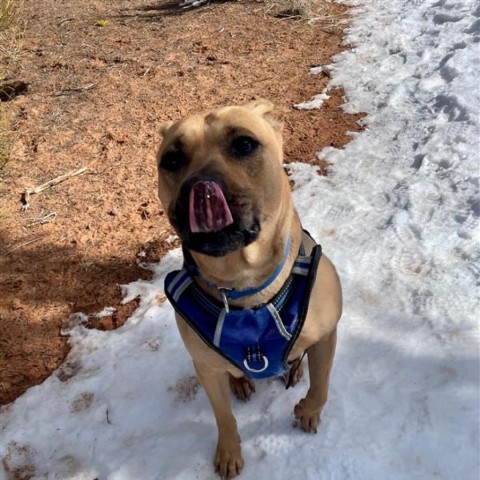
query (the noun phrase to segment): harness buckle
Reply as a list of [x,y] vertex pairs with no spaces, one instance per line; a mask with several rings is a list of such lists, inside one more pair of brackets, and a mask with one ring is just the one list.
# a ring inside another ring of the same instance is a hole
[[[259,346],[256,347],[256,352],[252,353],[251,349],[247,347],[247,353],[243,363],[245,368],[249,371],[253,373],[259,373],[264,371],[268,368],[269,364],[268,358],[262,353]],[[254,368],[249,364],[254,363],[258,363],[262,360],[263,364],[260,368]]]

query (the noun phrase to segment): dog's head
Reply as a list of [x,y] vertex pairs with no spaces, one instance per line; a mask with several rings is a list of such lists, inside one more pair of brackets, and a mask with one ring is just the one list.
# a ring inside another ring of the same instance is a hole
[[190,116],[172,125],[163,126],[163,140],[157,156],[159,183],[159,197],[172,225],[187,249],[213,256],[222,256],[246,246],[255,241],[266,224],[278,215],[285,177],[283,167],[281,124],[269,116],[274,106],[269,102],[261,100],[241,106],[225,107],[206,114]]

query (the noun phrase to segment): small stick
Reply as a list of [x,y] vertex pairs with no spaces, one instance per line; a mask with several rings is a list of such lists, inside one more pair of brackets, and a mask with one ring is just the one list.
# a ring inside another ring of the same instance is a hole
[[39,240],[43,237],[41,235],[30,240],[15,246],[16,247],[11,248],[5,252],[7,253],[8,254],[9,254],[18,249],[22,247],[26,246]]
[[52,212],[48,214],[40,217],[29,219],[28,222],[27,226],[30,227],[39,224],[44,224],[55,220],[57,216],[57,212]]
[[29,199],[30,195],[39,193],[66,180],[71,177],[79,175],[87,171],[87,167],[82,167],[82,168],[68,172],[53,179],[37,187],[31,188],[25,188],[25,191],[22,195],[22,211],[27,211],[30,206]]
[[73,17],[68,17],[70,18],[65,18],[62,20],[56,25],[61,26],[65,23],[71,21],[75,20],[74,19]]
[[84,86],[75,87],[71,88],[67,88],[53,93],[54,96],[60,96],[72,94],[77,93],[82,93],[82,92],[94,89],[97,85],[96,83],[91,83]]

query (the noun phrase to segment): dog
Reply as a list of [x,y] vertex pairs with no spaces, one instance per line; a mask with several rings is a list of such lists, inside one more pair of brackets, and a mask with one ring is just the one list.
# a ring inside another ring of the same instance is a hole
[[307,395],[294,406],[294,414],[303,431],[316,433],[322,409],[327,399],[329,380],[336,344],[336,332],[342,309],[341,285],[334,266],[307,232],[303,231],[299,217],[293,204],[289,180],[283,168],[283,147],[282,124],[272,116],[273,104],[266,100],[256,100],[241,106],[229,106],[164,125],[161,130],[163,139],[157,155],[159,199],[181,241],[185,260],[182,270],[171,272],[166,278],[165,293],[175,308],[177,325],[183,341],[192,358],[196,373],[210,401],[218,428],[218,441],[214,458],[215,469],[222,478],[233,478],[239,474],[244,464],[236,421],[232,412],[229,389],[241,400],[248,400],[255,390],[253,379],[283,375],[288,387],[297,383],[303,373],[302,358],[307,353],[310,384]]

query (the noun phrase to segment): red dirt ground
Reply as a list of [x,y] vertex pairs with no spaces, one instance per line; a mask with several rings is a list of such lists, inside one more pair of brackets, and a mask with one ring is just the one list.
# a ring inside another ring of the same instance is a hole
[[[119,286],[149,274],[138,265],[138,253],[146,252],[148,260],[157,260],[172,246],[165,240],[173,233],[157,199],[154,157],[160,140],[159,127],[163,122],[217,106],[240,103],[264,96],[276,104],[278,117],[285,122],[286,162],[298,161],[318,163],[314,153],[326,146],[341,147],[351,139],[346,132],[359,131],[358,116],[347,115],[341,110],[342,94],[337,90],[320,110],[298,111],[292,106],[321,92],[328,82],[326,75],[309,75],[309,67],[331,63],[331,57],[343,49],[341,27],[325,23],[310,25],[304,21],[276,17],[262,2],[248,1],[212,4],[180,14],[161,9],[161,4],[152,0],[109,0],[82,2],[71,0],[41,0],[26,3],[19,15],[26,25],[21,59],[11,78],[28,83],[28,91],[8,103],[8,118],[15,132],[10,161],[0,173],[0,404],[9,403],[31,386],[41,383],[64,359],[68,351],[67,339],[59,335],[62,321],[75,311],[95,313],[110,305],[116,309],[115,314],[91,322],[92,328],[112,329],[121,325],[137,306],[135,301],[122,306]],[[21,212],[21,192],[84,165],[88,171],[30,198],[30,210]],[[346,7],[323,0],[318,0],[320,11],[337,19],[345,19]],[[48,214],[55,214],[54,221],[39,223]]]

